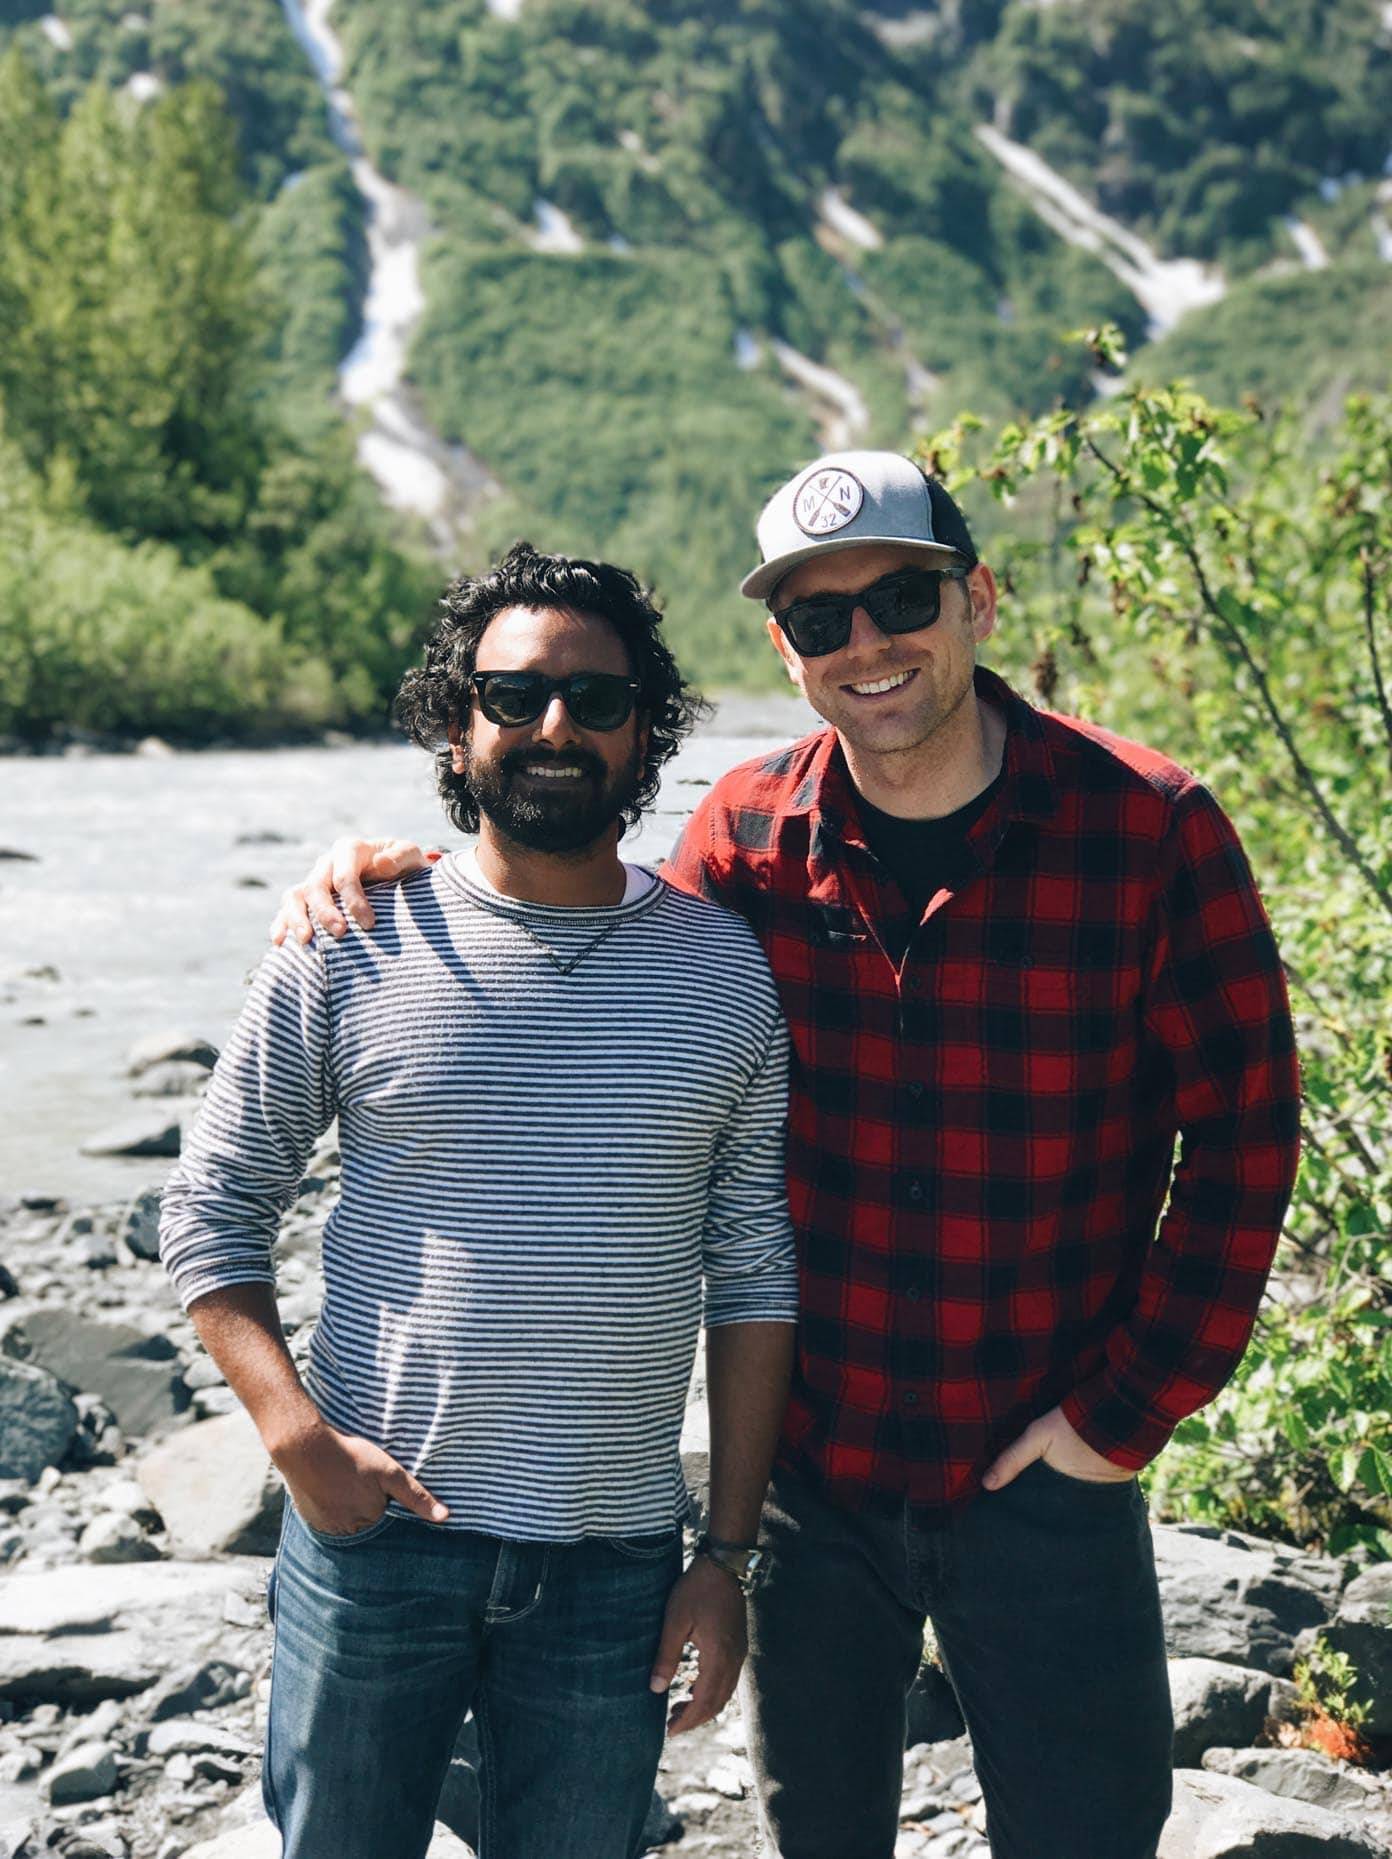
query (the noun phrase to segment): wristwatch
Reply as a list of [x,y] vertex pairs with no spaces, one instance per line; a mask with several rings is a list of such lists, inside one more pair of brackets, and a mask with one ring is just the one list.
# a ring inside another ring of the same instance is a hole
[[694,1546],[694,1553],[705,1557],[732,1577],[745,1595],[749,1595],[757,1588],[765,1572],[765,1554],[758,1546],[734,1544],[713,1538],[708,1533],[701,1533]]

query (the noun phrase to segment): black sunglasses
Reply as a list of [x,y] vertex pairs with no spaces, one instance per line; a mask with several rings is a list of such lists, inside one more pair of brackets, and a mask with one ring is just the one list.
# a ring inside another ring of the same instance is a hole
[[584,672],[557,679],[540,672],[498,670],[473,673],[470,680],[485,718],[501,727],[516,728],[533,722],[544,713],[553,696],[559,693],[573,722],[583,729],[608,732],[621,726],[633,713],[639,682],[612,673]]
[[824,656],[844,648],[851,637],[854,610],[863,607],[875,625],[886,635],[908,634],[934,624],[940,615],[942,583],[967,578],[967,571],[911,567],[890,573],[855,593],[817,595],[794,603],[774,616],[793,649],[802,659]]

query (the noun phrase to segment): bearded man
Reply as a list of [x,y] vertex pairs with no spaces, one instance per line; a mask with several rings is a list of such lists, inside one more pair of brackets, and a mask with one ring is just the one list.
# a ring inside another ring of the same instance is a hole
[[[434,752],[446,812],[478,845],[378,894],[375,926],[343,940],[288,941],[265,961],[164,1199],[161,1252],[203,1341],[257,1425],[290,1497],[272,1579],[275,1646],[264,1774],[265,1802],[290,1859],[419,1859],[429,1844],[436,1801],[463,1714],[472,1706],[482,1739],[482,1859],[629,1859],[638,1849],[664,1731],[665,1693],[688,1641],[700,1671],[672,1726],[693,1728],[727,1702],[742,1660],[758,1518],[787,1389],[796,1277],[783,1180],[788,1044],[767,962],[744,923],[618,858],[620,830],[650,799],[696,708],[659,634],[659,616],[631,576],[612,565],[541,555],[521,543],[489,574],[457,583],[399,710],[411,736]],[[302,1382],[277,1321],[271,1248],[313,1145],[337,1115],[343,1192],[324,1232],[324,1303]],[[703,1313],[711,1420],[710,1530],[682,1573],[680,1424]]]

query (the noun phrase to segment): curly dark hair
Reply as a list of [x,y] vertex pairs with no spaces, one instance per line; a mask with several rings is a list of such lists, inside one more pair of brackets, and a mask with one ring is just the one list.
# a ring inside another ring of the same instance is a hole
[[450,820],[464,834],[478,831],[479,807],[466,778],[453,772],[447,732],[451,722],[465,729],[472,699],[468,680],[475,669],[479,643],[489,623],[506,608],[561,609],[600,617],[611,625],[626,648],[638,686],[637,709],[650,734],[637,791],[622,817],[632,827],[656,796],[662,769],[709,706],[684,680],[660,631],[662,615],[634,575],[614,564],[539,552],[527,541],[517,541],[489,573],[454,580],[440,600],[441,620],[425,648],[424,664],[406,673],[395,701],[394,718],[414,743],[435,753],[438,792]]

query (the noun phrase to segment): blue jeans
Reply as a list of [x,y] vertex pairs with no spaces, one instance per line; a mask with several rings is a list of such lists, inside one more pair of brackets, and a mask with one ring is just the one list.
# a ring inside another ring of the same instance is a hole
[[263,1783],[267,1811],[284,1838],[283,1859],[420,1859],[431,1841],[435,1806],[460,1724],[472,1706],[483,1748],[480,1859],[631,1859],[638,1847],[663,1740],[666,1699],[647,1687],[667,1595],[682,1566],[679,1532],[558,1544],[512,1542],[389,1515],[354,1537],[312,1532],[288,1503],[269,1594],[275,1637]]

